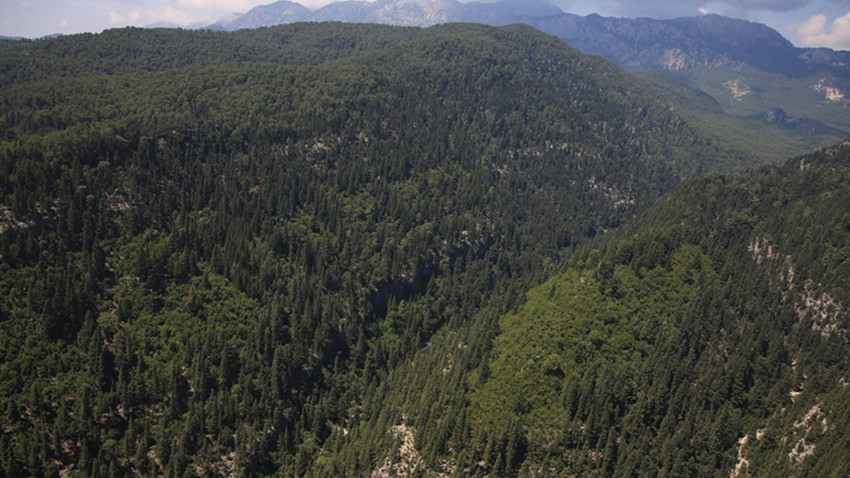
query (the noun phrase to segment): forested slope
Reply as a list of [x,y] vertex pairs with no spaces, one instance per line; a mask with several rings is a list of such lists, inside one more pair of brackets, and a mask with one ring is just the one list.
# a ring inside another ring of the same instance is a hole
[[[850,181],[850,142],[774,167],[739,176],[698,179],[681,185],[640,218],[569,259],[567,269],[529,292],[522,306],[502,316],[491,353],[476,368],[455,372],[455,361],[470,354],[462,349],[477,342],[475,336],[443,338],[443,353],[422,352],[410,365],[410,375],[427,374],[422,396],[397,402],[401,413],[388,422],[379,422],[400,446],[404,431],[416,435],[415,450],[387,455],[387,467],[415,467],[430,477],[450,470],[462,475],[523,476],[845,476],[849,473],[850,357],[848,308],[850,285]],[[440,375],[456,392],[441,392]],[[393,386],[404,387],[391,379],[388,403],[394,403]]]
[[[477,338],[465,357],[455,370],[472,371],[486,357],[501,315],[513,307],[526,289],[544,278],[571,248],[641,212],[683,177],[740,163],[741,159],[690,129],[650,88],[601,59],[584,56],[555,39],[525,27],[442,26],[423,30],[361,25],[317,24],[228,33],[128,29],[30,42],[1,42],[0,255],[0,467],[5,475],[90,476],[260,474],[361,476],[379,468],[395,441],[386,424],[398,425],[406,412],[387,393],[408,393],[408,401],[431,400],[465,414],[468,398],[443,381],[419,388],[426,375],[408,375],[412,360],[436,338],[458,334]],[[478,422],[445,420],[430,442],[430,458],[463,452],[467,458],[480,455],[473,446],[460,449]],[[504,471],[514,470],[520,455],[509,456]]]

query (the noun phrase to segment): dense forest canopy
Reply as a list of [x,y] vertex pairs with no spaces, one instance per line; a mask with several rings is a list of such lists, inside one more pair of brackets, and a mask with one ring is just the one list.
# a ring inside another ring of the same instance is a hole
[[[514,462],[523,474],[539,474],[551,469],[567,469],[580,475],[629,476],[652,474],[679,476],[815,476],[842,476],[848,473],[850,352],[846,306],[850,300],[850,218],[842,206],[850,199],[850,143],[789,161],[783,168],[770,168],[734,178],[714,177],[685,183],[641,217],[592,250],[588,248],[569,260],[569,269],[530,291],[521,309],[503,316],[485,377],[476,375],[469,405],[473,436],[503,430],[503,442],[519,431],[524,456]],[[522,425],[511,430],[505,427],[505,416]],[[489,464],[500,457],[483,455]]]
[[[768,310],[749,305],[764,331],[796,333],[769,370],[706,405],[692,397],[688,429],[670,422],[669,386],[709,375],[717,363],[691,360],[682,372],[662,367],[708,342],[668,342],[650,326],[687,335],[690,325],[711,334],[738,315],[677,322],[668,310],[680,296],[739,308],[738,275],[725,272],[724,251],[740,252],[769,204],[814,210],[790,185],[750,196],[743,193],[763,183],[714,179],[690,184],[647,214],[651,205],[686,177],[737,168],[749,159],[689,126],[650,87],[599,58],[584,56],[554,38],[522,26],[448,25],[424,29],[330,23],[294,25],[230,33],[127,29],[35,41],[0,41],[0,355],[0,467],[5,475],[208,475],[359,476],[384,473],[508,475],[555,471],[633,474],[654,470],[728,473],[737,439],[778,416],[779,399],[759,399],[756,387],[803,386],[789,371],[828,382],[846,371],[846,344],[839,339],[806,339],[811,323],[770,328]],[[795,293],[829,294],[841,306],[842,223],[825,226],[836,249],[811,249],[799,261]],[[682,457],[670,451],[684,432],[723,418],[729,425],[715,440]],[[627,386],[601,419],[588,383],[602,394],[633,374],[658,375],[650,390]],[[822,440],[842,440],[840,418],[824,401],[801,394],[828,419]],[[814,192],[836,187],[831,205],[843,198],[838,180],[823,184],[827,169],[813,165],[805,183]],[[641,214],[648,230],[618,246],[611,231]],[[809,242],[772,228],[757,237],[790,252]],[[567,267],[570,271],[549,280],[543,306],[522,305],[526,291]],[[513,362],[526,359],[541,376],[523,393]],[[654,434],[601,453],[648,426]],[[527,332],[534,316],[558,333]],[[557,315],[562,308],[583,317],[584,326]],[[819,330],[846,331],[847,323],[818,323]],[[710,229],[712,214],[724,216],[723,229]],[[838,441],[813,453],[840,453]],[[707,288],[729,293],[698,299]],[[822,349],[834,357],[819,370]],[[565,302],[567,289],[585,302]],[[725,334],[715,348],[732,347]],[[586,253],[588,240],[602,251]],[[533,339],[518,351],[516,339]]]

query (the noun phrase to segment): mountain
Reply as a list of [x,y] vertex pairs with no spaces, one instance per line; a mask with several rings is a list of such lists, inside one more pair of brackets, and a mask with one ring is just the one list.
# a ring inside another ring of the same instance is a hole
[[[454,0],[382,0],[373,2],[335,2],[313,12],[298,11],[298,15],[272,18],[264,13],[276,5],[291,6],[287,1],[256,8],[240,18],[238,24],[219,23],[214,28],[232,29],[298,21],[340,21],[424,26],[450,22],[470,22],[494,25],[525,23],[557,36],[586,53],[601,55],[632,71],[660,72],[713,97],[727,114],[727,118],[698,112],[704,121],[726,131],[756,130],[763,133],[744,140],[764,150],[778,149],[784,154],[801,153],[839,141],[850,134],[850,117],[845,113],[850,101],[850,52],[816,48],[797,48],[777,32],[762,24],[712,15],[668,20],[609,18],[593,15],[585,17],[565,13],[551,4],[541,1],[481,3],[460,3]],[[808,126],[788,128],[765,121],[766,115],[775,108],[783,109],[791,116],[804,119]]]
[[763,25],[714,15],[668,20],[634,19],[613,19],[596,16],[580,17],[565,14],[557,16],[532,20],[531,25],[556,35],[585,52],[599,54],[630,70],[662,72],[711,95],[734,117],[751,119],[761,123],[771,110],[779,108],[813,123],[813,127],[795,133],[790,131],[785,132],[813,146],[836,142],[850,133],[850,128],[845,111],[850,102],[850,52],[795,47],[775,31]]
[[[387,394],[417,356],[456,334],[477,336],[474,356],[452,365],[463,371],[484,363],[500,317],[521,304],[526,290],[546,279],[575,248],[614,229],[646,209],[685,177],[752,164],[751,159],[693,129],[652,87],[598,56],[586,56],[557,39],[526,26],[444,25],[427,29],[334,23],[310,23],[228,32],[128,28],[28,42],[0,42],[0,122],[0,473],[5,476],[70,475],[366,475],[390,456],[396,441],[380,412],[404,414],[406,397]],[[439,380],[422,389],[392,388],[413,400],[436,398],[433,405],[467,400]],[[460,422],[442,422],[444,437],[429,453],[449,453],[449,432],[465,438],[472,429]]]
[[[25,42],[0,42],[0,367],[0,473],[4,476],[637,476],[847,476],[850,445],[850,283],[850,143],[766,165],[715,139],[668,101],[676,93],[690,109],[718,112],[718,102],[674,81],[662,91],[598,56],[589,56],[530,26],[443,25],[427,28],[335,23],[303,23],[233,32],[127,29]],[[795,115],[773,110],[769,120],[792,125]]]
[[378,23],[411,26],[427,26],[450,22],[462,15],[463,6],[455,0],[380,0],[375,2],[340,2],[332,3],[318,10],[309,19],[317,21],[337,21],[341,20],[362,23]]
[[550,3],[540,0],[461,3],[455,0],[391,0],[334,2],[313,12],[296,3],[283,0],[268,5],[258,6],[235,19],[214,24],[213,28],[228,29],[251,28],[302,21],[336,21],[417,26],[426,26],[449,22],[470,22],[497,25],[512,23],[528,23],[545,32],[553,34],[586,53],[600,54],[627,69],[673,71],[746,65],[768,73],[775,73],[793,77],[807,76],[812,73],[829,73],[845,79],[850,77],[850,52],[818,48],[798,48],[774,30],[762,24],[712,14],[667,20],[644,18],[607,18],[594,14],[584,17],[566,13]]
[[645,70],[679,70],[744,63],[766,71],[792,74],[805,67],[795,47],[777,32],[760,24],[713,15],[668,20],[612,18],[606,18],[595,14],[584,17],[566,14],[539,20],[535,26],[554,34],[585,51],[600,54],[627,68]]
[[762,24],[715,15],[660,20],[645,18],[607,18],[594,14],[584,17],[566,13],[550,3],[540,0],[461,3],[455,0],[391,0],[334,2],[313,12],[296,3],[283,0],[271,4],[256,7],[245,14],[213,25],[217,29],[251,28],[302,21],[336,21],[417,26],[426,26],[449,22],[470,22],[497,25],[512,23],[527,23],[563,39],[586,53],[601,54],[627,69],[677,71],[731,65],[737,66],[746,65],[766,72],[798,77],[814,72],[828,72],[844,78],[850,77],[850,52],[818,48],[798,48],[774,30]]
[[[744,128],[766,131],[766,136],[784,136],[798,141],[798,146],[788,145],[785,152],[800,152],[839,141],[850,133],[850,122],[846,113],[850,88],[850,52],[795,47],[774,30],[760,24],[713,15],[669,20],[604,18],[596,15],[585,17],[563,14],[529,21],[539,29],[554,34],[587,53],[599,54],[632,71],[660,72],[713,97],[731,118],[727,119],[700,114],[722,128],[726,124],[742,119],[750,124]],[[779,108],[807,123],[807,127],[792,129],[765,121],[770,111]],[[657,84],[663,90],[670,85],[661,82]],[[766,124],[782,128],[765,128]]]
[[297,3],[282,0],[271,4],[258,6],[243,14],[234,14],[208,27],[213,30],[236,30],[246,28],[255,28],[296,22],[306,20],[311,12],[305,7]]
[[361,23],[376,23],[409,26],[429,26],[442,23],[455,22],[471,22],[498,25],[517,23],[525,19],[560,14],[561,10],[544,0],[523,0],[513,1],[507,0],[491,3],[472,2],[468,3],[461,3],[456,0],[390,0],[333,2],[314,11],[310,11],[296,3],[283,0],[267,5],[256,7],[234,19],[224,19],[210,26],[211,29],[234,30],[244,28],[252,28],[303,21],[339,21]]

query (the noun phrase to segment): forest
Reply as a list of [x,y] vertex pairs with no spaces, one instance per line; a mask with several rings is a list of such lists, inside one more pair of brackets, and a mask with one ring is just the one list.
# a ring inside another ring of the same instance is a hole
[[587,56],[528,26],[443,25],[424,29],[320,22],[231,32],[125,29],[31,41],[0,41],[0,360],[0,474],[8,476],[677,476],[845,476],[850,468],[847,283],[850,276],[849,145],[770,163],[687,122],[653,87],[598,57]]

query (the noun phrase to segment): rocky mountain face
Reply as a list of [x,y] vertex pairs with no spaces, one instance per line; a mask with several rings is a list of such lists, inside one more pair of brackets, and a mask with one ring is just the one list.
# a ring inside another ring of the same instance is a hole
[[850,52],[805,48],[798,48],[774,30],[761,24],[714,15],[680,18],[670,20],[609,18],[593,15],[584,17],[568,14],[562,14],[553,17],[533,19],[530,23],[541,30],[554,34],[587,53],[599,54],[629,69],[675,71],[714,67],[747,65],[768,72],[792,76],[804,75],[814,71],[826,71],[846,78],[850,73]]
[[307,18],[311,13],[309,9],[297,3],[282,0],[271,4],[258,6],[254,8],[246,14],[235,14],[221,20],[211,27],[212,29],[231,30],[235,30],[247,28],[257,28],[301,21]]

